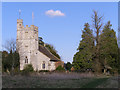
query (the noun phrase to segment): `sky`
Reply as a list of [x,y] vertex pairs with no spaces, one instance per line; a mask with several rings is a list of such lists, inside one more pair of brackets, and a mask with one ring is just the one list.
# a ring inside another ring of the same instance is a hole
[[[73,61],[73,57],[77,50],[80,40],[81,40],[82,30],[84,28],[84,24],[88,22],[89,23],[91,27],[90,26],[91,30],[93,28],[92,24],[92,20],[91,17],[93,13],[93,10],[99,11],[98,12],[99,15],[104,15],[103,20],[103,24],[105,25],[110,19],[112,26],[112,27],[116,32],[116,36],[118,33],[118,3],[116,2],[33,2],[3,2],[2,5],[2,44],[3,44],[7,41],[5,40],[9,40],[12,38],[16,39],[17,30],[16,28],[17,24],[17,20],[19,17],[19,10],[21,10],[21,13],[20,18],[24,20],[23,21],[24,26],[28,25],[29,26],[33,24],[36,26],[38,26],[39,30],[39,36],[42,37],[44,42],[47,43],[52,44],[58,52],[58,53],[61,57],[61,58],[65,63],[67,62],[71,62]],[[32,22],[32,13],[33,11],[34,15],[33,23]]]

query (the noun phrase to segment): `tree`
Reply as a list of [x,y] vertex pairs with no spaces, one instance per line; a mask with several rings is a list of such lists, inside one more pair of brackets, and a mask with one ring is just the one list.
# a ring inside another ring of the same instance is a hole
[[10,72],[11,70],[12,75],[15,68],[19,68],[20,63],[19,62],[19,54],[16,50],[16,41],[13,39],[10,40],[6,41],[5,45],[4,46],[4,47],[8,52],[9,53],[7,57],[4,57],[3,55],[3,59],[4,61],[3,62],[4,68],[9,70]]
[[112,69],[112,71],[117,71],[118,65],[118,47],[116,35],[115,31],[112,29],[111,28],[112,24],[111,26],[110,21],[108,21],[106,25],[104,27],[101,35],[100,36],[100,61],[101,65],[105,68],[107,66],[111,67]]
[[60,64],[56,69],[56,71],[65,71],[65,70]]
[[15,62],[14,60],[15,65],[14,63],[14,68],[17,69],[18,72],[20,69],[20,57],[18,52],[16,50],[14,53]]
[[54,55],[58,58],[60,59],[60,57],[57,53],[57,52],[54,47],[53,45],[47,44],[44,46]]
[[94,62],[95,66],[94,68],[97,73],[101,72],[100,58],[99,49],[100,45],[99,44],[99,37],[101,30],[103,24],[102,23],[103,16],[99,16],[97,11],[94,10],[93,12],[92,19],[95,33],[95,40],[96,46],[95,55],[94,59],[95,58]]
[[[2,51],[2,70],[3,72],[7,70],[9,66],[9,63],[7,63],[7,60],[6,60],[8,56],[8,52],[6,51]],[[8,64],[8,65],[7,66],[7,64]]]
[[[118,61],[119,61],[118,63],[120,63],[120,28],[119,26],[118,31],[118,42],[119,52],[118,53],[119,57]],[[120,75],[120,64],[118,67],[118,72]]]
[[67,70],[71,71],[72,65],[70,62],[67,62],[65,66]]
[[[118,63],[120,63],[120,46],[119,48],[119,52],[118,55],[119,53]],[[120,75],[120,64],[118,67],[118,72]]]
[[39,45],[45,46],[44,45],[43,38],[42,37],[38,37],[39,41]]
[[95,40],[96,38],[96,45],[100,44],[99,43],[99,37],[101,29],[103,25],[102,22],[103,16],[99,16],[97,11],[93,10],[93,12],[92,19],[94,28],[95,30],[96,36]]
[[74,55],[73,60],[73,65],[76,70],[86,71],[88,68],[89,70],[92,69],[93,58],[94,50],[94,46],[95,48],[94,43],[94,38],[92,33],[93,33],[91,29],[90,28],[89,24],[87,23],[85,23],[84,28],[84,30],[82,32],[82,40],[81,40],[77,50],[79,51]]
[[[17,71],[19,71],[19,65],[21,64],[19,63],[19,54],[17,52],[12,53],[12,50],[10,51],[10,53],[6,53],[6,55],[5,54],[6,51],[3,51],[3,54],[2,54],[2,67],[3,67],[3,69],[6,72],[8,69],[9,71],[13,71],[12,68],[17,70]],[[15,58],[13,59],[13,57]],[[7,56],[6,56],[7,55]],[[14,56],[13,55],[14,55]],[[14,61],[13,61],[14,60]]]

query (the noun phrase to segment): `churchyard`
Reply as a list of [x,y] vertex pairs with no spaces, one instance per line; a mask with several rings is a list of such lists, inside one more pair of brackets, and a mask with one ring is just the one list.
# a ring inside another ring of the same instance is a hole
[[[71,4],[67,3],[59,3],[61,4],[55,3],[51,4],[35,3],[30,3],[24,4],[22,3],[18,4],[16,3],[11,5],[3,4],[3,21],[4,19],[3,28],[3,40],[4,42],[2,46],[4,48],[0,51],[2,59],[2,84],[3,88],[118,88],[118,84],[119,80],[118,73],[120,76],[120,64],[119,66],[120,60],[120,47],[118,34],[120,35],[118,31],[118,18],[114,18],[118,15],[118,6],[117,2],[114,6],[101,3],[97,4],[97,3],[92,4],[76,3]],[[32,25],[29,17],[28,10],[32,15]],[[21,7],[23,12],[21,16],[21,11],[20,9],[18,15],[16,14]],[[34,15],[33,10],[35,13],[36,18],[34,22]],[[99,8],[101,10],[98,12]],[[12,12],[8,13],[12,10]]]
[[40,73],[35,73],[37,74],[33,73],[28,75],[22,75],[18,74],[13,76],[7,74],[3,74],[2,79],[2,84],[3,88],[117,88],[118,86],[118,77],[116,76],[111,76],[99,75],[99,76],[91,74],[92,73],[87,74],[89,73],[77,73],[73,72],[67,73],[64,72],[60,73],[56,72],[58,73],[42,72]]

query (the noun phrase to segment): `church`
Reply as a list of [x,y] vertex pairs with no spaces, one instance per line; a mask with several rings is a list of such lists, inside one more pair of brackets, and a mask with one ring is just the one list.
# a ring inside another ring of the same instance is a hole
[[27,24],[24,28],[23,21],[23,19],[17,19],[17,34],[16,43],[16,47],[19,53],[20,57],[20,70],[23,70],[25,66],[25,65],[29,64],[33,64],[32,65],[35,71],[43,70],[47,70],[52,71],[56,69],[59,65],[64,66],[64,62],[62,61],[50,52],[47,48],[43,46],[38,44],[38,27],[34,25],[31,25],[29,28]]

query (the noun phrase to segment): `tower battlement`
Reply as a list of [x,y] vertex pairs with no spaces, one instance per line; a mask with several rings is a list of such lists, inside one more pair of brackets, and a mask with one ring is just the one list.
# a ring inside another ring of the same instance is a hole
[[17,23],[23,23],[23,19],[17,19]]
[[30,25],[30,28],[27,24],[24,28],[23,21],[22,19],[17,19],[17,29],[20,30],[20,29],[23,30],[33,30],[38,31],[38,27],[34,25]]
[[27,25],[21,29],[26,30],[33,30],[38,31],[38,27],[33,25],[30,25],[30,27]]

